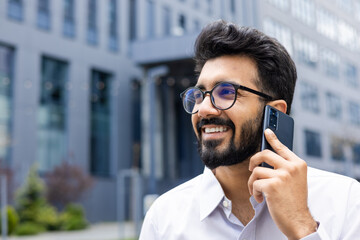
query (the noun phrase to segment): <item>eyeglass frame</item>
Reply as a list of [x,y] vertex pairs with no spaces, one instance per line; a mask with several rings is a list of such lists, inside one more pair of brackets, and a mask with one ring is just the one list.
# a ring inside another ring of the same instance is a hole
[[[197,87],[196,86],[188,88],[181,93],[180,94],[180,98],[182,99],[183,105],[184,106],[184,99],[183,97],[187,91],[191,89],[195,89],[199,90],[202,94],[202,100],[201,104],[204,100],[207,93],[208,95],[209,93],[211,102],[214,107],[219,110],[227,110],[231,108],[235,103],[237,98],[238,90],[240,89],[257,95],[267,100],[267,101],[271,101],[275,99],[274,98],[266,94],[256,90],[246,87],[242,85],[224,81],[216,84],[212,89],[208,91],[204,91]],[[235,96],[233,102],[229,107],[222,109],[216,106],[213,99],[214,99],[212,93],[215,88],[221,84],[225,84],[223,83],[229,84],[233,86],[235,90]],[[199,110],[193,113],[188,112],[185,107],[184,107],[185,111],[190,114],[196,114]]]

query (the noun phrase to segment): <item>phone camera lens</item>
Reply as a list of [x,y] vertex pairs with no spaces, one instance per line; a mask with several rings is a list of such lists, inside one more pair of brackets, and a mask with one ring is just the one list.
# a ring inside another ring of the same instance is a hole
[[275,110],[271,109],[270,113],[270,117],[269,126],[274,129],[278,128],[277,127],[277,112]]

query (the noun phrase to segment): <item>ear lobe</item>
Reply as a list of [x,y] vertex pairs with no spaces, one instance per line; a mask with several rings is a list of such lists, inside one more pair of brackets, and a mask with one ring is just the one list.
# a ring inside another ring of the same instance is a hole
[[281,100],[275,100],[268,103],[268,105],[269,105],[284,113],[286,113],[287,109],[287,102],[286,104],[285,100],[279,99]]

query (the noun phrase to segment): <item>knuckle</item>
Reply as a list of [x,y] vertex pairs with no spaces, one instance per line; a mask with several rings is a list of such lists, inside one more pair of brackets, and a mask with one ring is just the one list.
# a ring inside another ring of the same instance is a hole
[[302,160],[299,162],[300,167],[302,170],[307,169],[308,165],[307,164],[304,160],[300,159]]
[[273,180],[272,183],[267,186],[267,190],[273,192],[277,191],[281,186],[282,185],[282,181],[278,178],[277,178]]
[[260,190],[261,189],[260,184],[260,182],[259,181],[255,181],[255,183],[254,181],[252,185],[254,190]]
[[267,149],[263,151],[263,157],[268,158],[274,153],[270,150],[268,149]]
[[288,173],[292,175],[294,175],[297,171],[298,173],[298,169],[297,166],[296,166],[292,164],[290,165],[289,165],[287,169],[288,169]]
[[292,174],[291,173],[291,172],[286,171],[282,171],[280,174],[282,180],[286,182],[291,179]]
[[275,147],[274,145],[274,151],[275,149],[277,153],[281,154],[285,154],[288,150],[288,148],[286,146],[279,142],[279,145],[278,143]]

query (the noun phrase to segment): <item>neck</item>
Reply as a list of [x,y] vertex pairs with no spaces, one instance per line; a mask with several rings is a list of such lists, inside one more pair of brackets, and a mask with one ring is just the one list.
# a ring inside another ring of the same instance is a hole
[[234,202],[238,202],[249,201],[250,195],[248,188],[248,180],[251,174],[251,173],[248,169],[249,163],[249,159],[243,162],[235,165],[229,166],[222,166],[215,169],[213,171],[215,175],[222,187],[227,198]]

